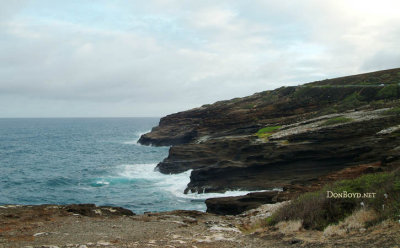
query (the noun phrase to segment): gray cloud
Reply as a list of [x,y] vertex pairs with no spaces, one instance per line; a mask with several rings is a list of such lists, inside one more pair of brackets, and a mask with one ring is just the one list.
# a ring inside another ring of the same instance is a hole
[[[361,9],[347,1],[255,1],[250,4],[244,1],[199,1],[191,2],[154,0],[143,3],[134,2],[127,6],[122,1],[81,2],[70,2],[76,6],[83,6],[77,13],[62,10],[70,3],[52,2],[51,7],[44,8],[48,1],[38,1],[38,6],[26,1],[0,2],[0,114],[6,116],[159,116],[216,101],[250,94],[284,85],[295,85],[309,81],[399,66],[400,18],[388,8],[380,10],[371,2],[363,5],[372,7]],[[398,6],[395,1],[383,1]],[[93,11],[84,16],[85,10]]]

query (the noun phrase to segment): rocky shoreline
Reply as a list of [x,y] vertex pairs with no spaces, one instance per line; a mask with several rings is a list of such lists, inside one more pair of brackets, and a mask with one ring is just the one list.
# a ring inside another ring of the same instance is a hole
[[[139,143],[144,145],[171,146],[168,157],[156,166],[161,173],[178,173],[192,169],[190,180],[185,192],[223,192],[227,190],[270,190],[274,188],[289,188],[305,189],[315,184],[319,179],[347,168],[369,164],[382,164],[381,170],[398,166],[400,160],[399,145],[400,120],[398,111],[400,91],[400,68],[340,78],[320,81],[294,87],[282,87],[276,90],[257,93],[252,96],[223,101],[163,117],[158,126],[153,128],[151,132],[141,136]],[[215,205],[216,200],[208,200],[209,212],[217,212]],[[265,199],[260,198],[259,204],[265,203]],[[249,205],[256,206],[254,198]],[[237,202],[237,198],[230,198],[233,202]],[[242,211],[249,208],[242,206]]]
[[321,189],[325,185],[343,179],[354,179],[364,174],[391,171],[400,167],[400,104],[399,99],[400,68],[322,81],[295,87],[283,87],[275,90],[258,93],[248,97],[229,100],[170,115],[161,119],[159,125],[140,138],[139,142],[144,145],[171,146],[168,157],[156,166],[161,173],[179,173],[191,169],[190,182],[184,192],[223,192],[227,190],[263,190],[263,192],[251,193],[244,196],[206,199],[207,212],[178,210],[169,212],[136,215],[131,211],[123,208],[90,204],[24,206],[16,205],[0,205],[0,247],[45,247],[49,248],[70,247],[86,248],[91,247],[277,247],[394,247],[400,243],[400,224],[391,219],[364,227],[365,221],[341,233],[304,230],[301,221],[282,221],[274,225],[266,225],[267,218],[282,207],[289,206],[296,197],[304,193]]

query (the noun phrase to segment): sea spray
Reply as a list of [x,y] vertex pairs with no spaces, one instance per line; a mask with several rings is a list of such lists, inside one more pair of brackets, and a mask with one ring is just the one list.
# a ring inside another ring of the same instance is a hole
[[192,193],[184,194],[184,191],[190,181],[190,175],[192,170],[188,170],[184,172],[177,174],[163,174],[156,170],[154,164],[134,164],[132,165],[122,165],[118,167],[119,172],[118,175],[122,177],[139,180],[147,180],[153,182],[153,186],[155,189],[173,194],[175,197],[185,199],[198,201],[203,200],[210,198],[217,197],[239,196],[254,192],[276,191],[280,191],[283,189],[277,188],[269,190],[255,191],[245,191],[239,190],[231,191],[227,191],[223,193]]
[[150,132],[152,130],[148,130],[146,131],[141,131],[135,132],[135,138],[131,139],[133,140],[124,141],[121,143],[128,145],[141,145],[138,142],[141,136],[146,133]]

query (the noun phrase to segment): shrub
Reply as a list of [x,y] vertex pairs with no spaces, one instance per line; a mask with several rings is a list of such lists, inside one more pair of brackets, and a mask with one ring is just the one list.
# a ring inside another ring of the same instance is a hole
[[350,231],[366,227],[368,223],[373,222],[377,217],[377,213],[373,210],[360,209],[355,211],[351,214],[351,215],[347,217],[342,221],[335,225],[329,225],[326,229],[325,227],[324,234],[326,236],[340,236],[345,234]]
[[361,96],[359,92],[355,92],[349,95],[339,103],[339,106],[340,110],[343,110],[355,108],[365,104],[364,100],[363,102],[363,97]]
[[386,86],[382,88],[382,89],[378,91],[377,96],[381,99],[393,99],[398,97],[398,87],[400,87],[396,84],[393,84]]
[[331,125],[343,123],[351,122],[353,119],[341,116],[342,117],[338,117],[332,118],[327,120],[320,125],[325,126]]
[[[330,224],[335,224],[349,216],[357,209],[363,206],[376,212],[378,220],[391,219],[398,218],[400,211],[400,169],[393,172],[377,173],[364,175],[356,179],[339,181],[324,187],[320,191],[305,193],[278,210],[269,218],[268,222],[271,226],[282,221],[302,221],[304,228],[322,230]],[[327,198],[327,191],[340,193],[345,191],[349,193],[376,193],[375,198]]]

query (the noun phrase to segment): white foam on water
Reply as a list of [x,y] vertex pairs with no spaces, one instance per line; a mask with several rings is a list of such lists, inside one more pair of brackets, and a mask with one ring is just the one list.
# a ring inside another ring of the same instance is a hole
[[191,170],[178,174],[163,174],[155,170],[156,164],[135,164],[131,165],[122,165],[117,167],[117,175],[121,177],[132,179],[143,179],[153,181],[156,187],[165,188],[170,187],[168,188],[181,189],[185,189],[190,180],[190,176]]
[[241,196],[245,195],[249,193],[259,192],[278,191],[282,191],[282,189],[276,188],[269,190],[243,191],[245,190],[226,191],[223,193],[192,193],[184,194],[182,193],[180,197],[184,198],[200,200],[204,200],[209,198],[224,197],[228,197]]
[[137,140],[132,140],[130,141],[126,141],[122,142],[123,144],[130,145],[138,145]]
[[111,183],[109,182],[104,180],[103,180],[96,181],[96,184],[99,185],[108,185]]
[[148,130],[144,131],[141,131],[135,132],[135,138],[132,140],[122,142],[123,144],[134,145],[141,145],[139,144],[138,143],[138,142],[141,136],[146,133],[150,132],[152,130]]
[[184,191],[190,181],[190,175],[192,170],[189,170],[182,173],[176,174],[163,174],[155,170],[156,164],[135,164],[131,165],[122,165],[118,167],[118,172],[117,174],[121,177],[132,179],[143,179],[155,182],[154,183],[154,187],[160,190],[166,191],[174,195],[179,198],[184,199],[200,200],[204,200],[209,198],[218,197],[239,196],[254,192],[260,192],[282,190],[277,188],[276,189],[259,191],[243,191],[239,190],[233,191],[227,191],[223,193],[192,193],[184,194]]

